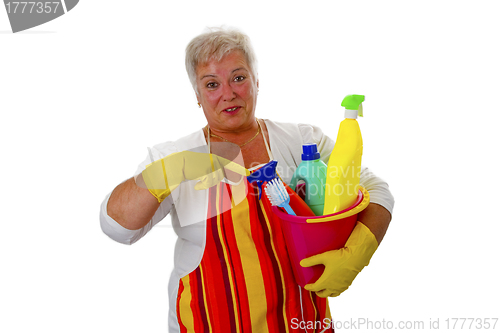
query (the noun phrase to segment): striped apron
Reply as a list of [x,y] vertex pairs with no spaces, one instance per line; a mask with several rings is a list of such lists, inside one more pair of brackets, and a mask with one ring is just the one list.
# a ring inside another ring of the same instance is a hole
[[[222,182],[210,189],[209,200],[209,208],[206,232],[206,245],[200,265],[192,272],[180,279],[177,301],[177,316],[181,332],[197,333],[202,332],[274,332],[333,332],[330,322],[330,313],[327,300],[301,288],[296,284],[287,252],[280,221],[271,213],[271,206],[265,194],[259,201],[258,188],[246,180],[236,186]],[[237,186],[244,186],[246,196],[235,205],[235,192],[241,193]]]

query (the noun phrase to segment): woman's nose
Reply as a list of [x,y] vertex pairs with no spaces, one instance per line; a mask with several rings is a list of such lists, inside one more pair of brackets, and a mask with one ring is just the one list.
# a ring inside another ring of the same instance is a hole
[[234,93],[233,87],[229,84],[225,85],[223,85],[223,91],[222,89],[223,96],[222,96],[224,101],[229,101],[235,98],[236,96],[235,91]]

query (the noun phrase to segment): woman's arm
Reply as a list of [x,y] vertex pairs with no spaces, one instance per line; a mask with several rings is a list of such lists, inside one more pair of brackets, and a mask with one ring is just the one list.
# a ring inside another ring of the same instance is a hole
[[375,237],[379,245],[380,244],[387,230],[392,217],[391,213],[387,209],[380,205],[375,203],[370,203],[363,211],[358,214],[358,220],[368,227]]
[[392,217],[392,210],[394,206],[394,199],[387,183],[383,180],[372,173],[368,168],[364,168],[360,176],[360,185],[364,187],[370,194],[370,204],[363,211],[358,214],[358,220],[368,227],[375,237],[379,245],[380,244],[387,230]]
[[[116,187],[113,191],[109,199],[107,206],[107,212],[109,216],[126,229],[133,230],[137,230],[143,228],[151,219],[160,205],[158,201],[145,186],[138,186],[134,178],[130,178]],[[137,179],[139,183],[142,179],[142,175],[139,175]]]
[[214,154],[186,151],[173,153],[150,164],[137,176],[136,181],[132,178],[117,186],[111,195],[107,207],[108,215],[123,227],[130,230],[138,230],[145,226],[151,219],[159,207],[161,202],[171,196],[172,192],[185,180],[197,180],[194,188],[199,190],[211,187],[219,183],[225,176],[227,171],[232,171],[241,176],[246,176],[248,172],[245,168],[237,163]]

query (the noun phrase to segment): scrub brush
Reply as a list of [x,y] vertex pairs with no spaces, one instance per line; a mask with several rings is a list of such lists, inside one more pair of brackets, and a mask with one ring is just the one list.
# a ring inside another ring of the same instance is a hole
[[275,178],[268,182],[265,188],[266,193],[272,205],[282,207],[286,210],[288,214],[292,215],[296,215],[292,208],[291,208],[289,204],[290,200],[290,197],[286,190],[286,189],[280,178]]

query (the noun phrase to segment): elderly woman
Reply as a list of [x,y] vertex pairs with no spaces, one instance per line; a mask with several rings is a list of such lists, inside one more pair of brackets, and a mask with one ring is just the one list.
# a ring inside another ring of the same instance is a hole
[[358,272],[367,264],[384,235],[390,221],[393,202],[387,184],[363,168],[360,182],[370,193],[371,203],[358,217],[359,221],[345,249],[328,252],[312,258],[302,265],[324,264],[325,272],[318,282],[302,288],[295,283],[280,225],[258,197],[258,188],[250,185],[244,176],[272,160],[277,160],[280,177],[288,183],[301,158],[302,143],[316,143],[323,159],[327,161],[335,143],[318,128],[312,125],[280,123],[255,117],[259,83],[256,70],[256,59],[247,36],[235,30],[216,29],[194,38],[186,48],[186,69],[208,124],[203,129],[175,141],[169,141],[155,146],[138,169],[135,176],[117,186],[105,199],[101,208],[101,228],[109,236],[120,243],[133,244],[167,215],[171,215],[173,228],[178,236],[174,256],[174,267],[169,284],[169,332],[306,332],[334,331],[328,326],[330,317],[327,296],[336,296],[348,288]]

